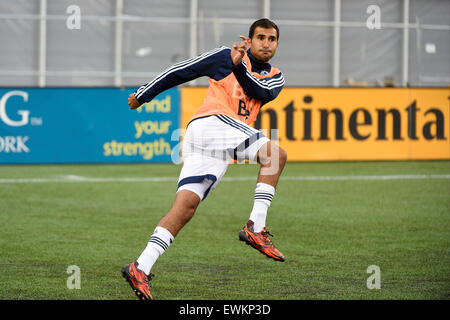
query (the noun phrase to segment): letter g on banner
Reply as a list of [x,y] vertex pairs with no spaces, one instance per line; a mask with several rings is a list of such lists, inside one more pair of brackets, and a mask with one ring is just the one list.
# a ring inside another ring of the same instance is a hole
[[28,100],[28,93],[23,91],[10,91],[3,95],[3,96],[0,100],[0,120],[4,122],[6,125],[15,127],[24,126],[28,124],[30,111],[28,110],[18,110],[17,113],[21,116],[21,120],[17,121],[13,120],[9,118],[6,112],[6,104],[8,100],[11,96],[21,96],[25,102],[29,101]]

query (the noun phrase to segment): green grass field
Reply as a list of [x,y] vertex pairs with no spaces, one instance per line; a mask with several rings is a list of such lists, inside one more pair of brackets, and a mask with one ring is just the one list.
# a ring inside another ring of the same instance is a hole
[[[267,218],[268,229],[274,234],[273,243],[286,255],[286,263],[274,262],[238,240],[238,232],[249,217],[258,167],[254,165],[231,165],[224,179],[200,207],[195,215],[155,265],[152,292],[157,300],[188,299],[264,299],[275,300],[294,299],[450,299],[450,161],[421,161],[408,162],[287,163]],[[175,194],[177,177],[181,167],[170,164],[129,164],[125,165],[34,165],[0,166],[0,266],[0,299],[136,299],[120,274],[121,267],[137,258],[146,245],[156,224],[170,207]],[[381,271],[381,289],[368,290],[366,283],[368,276],[367,267],[377,265]],[[77,265],[81,273],[81,289],[67,289],[67,267]],[[154,177],[172,177],[157,182]],[[370,180],[365,176],[384,176]]]

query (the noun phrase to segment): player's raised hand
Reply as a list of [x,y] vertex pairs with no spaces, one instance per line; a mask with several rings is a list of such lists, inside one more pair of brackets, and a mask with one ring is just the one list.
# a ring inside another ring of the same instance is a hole
[[247,38],[244,36],[240,36],[241,40],[242,40],[240,44],[239,45],[235,42],[231,50],[231,55],[232,61],[234,65],[238,65],[241,62],[247,48]]
[[128,100],[128,104],[130,107],[130,109],[137,109],[141,104],[136,98],[134,94],[133,93],[129,95]]

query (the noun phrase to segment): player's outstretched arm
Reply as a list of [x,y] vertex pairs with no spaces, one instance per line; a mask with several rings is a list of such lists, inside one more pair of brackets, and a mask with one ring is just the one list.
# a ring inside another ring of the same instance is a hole
[[[168,89],[203,76],[207,76],[215,79],[220,75],[220,71],[229,62],[229,53],[230,49],[225,47],[220,47],[204,53],[196,57],[185,60],[177,63],[168,68],[158,75],[150,82],[138,88],[136,92],[134,92],[134,98],[141,104],[151,101],[156,96],[160,93]],[[225,55],[228,59],[224,59]]]

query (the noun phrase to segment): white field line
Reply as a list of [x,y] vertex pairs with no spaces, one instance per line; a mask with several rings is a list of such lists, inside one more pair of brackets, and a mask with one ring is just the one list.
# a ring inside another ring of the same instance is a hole
[[[0,184],[29,183],[68,183],[81,182],[86,183],[109,182],[176,182],[179,177],[107,177],[100,178],[71,175],[65,175],[60,177],[50,178],[28,178],[6,179],[0,179]],[[293,181],[343,181],[366,180],[409,180],[432,179],[450,179],[450,174],[417,174],[413,175],[376,175],[350,176],[281,176],[280,180]],[[256,181],[257,176],[246,176],[244,177],[224,177],[221,181]]]

